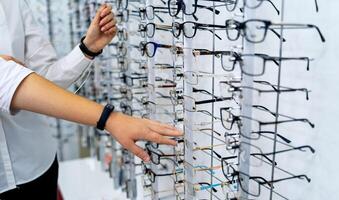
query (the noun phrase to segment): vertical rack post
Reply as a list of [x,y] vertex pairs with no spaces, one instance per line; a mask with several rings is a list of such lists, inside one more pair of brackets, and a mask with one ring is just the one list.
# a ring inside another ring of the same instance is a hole
[[[249,90],[242,91],[241,108],[241,116],[252,116],[253,93]],[[243,145],[241,148],[242,152],[241,153],[243,157],[248,159],[239,159],[239,171],[240,171],[246,174],[250,174],[250,156],[251,150],[249,145],[246,145],[244,149]],[[247,119],[242,119],[241,131],[243,135],[248,136],[249,139],[252,131],[251,120]],[[255,44],[249,42],[243,37],[243,54],[253,54],[255,51]],[[244,86],[251,87],[253,84],[253,77],[251,76],[243,75],[242,78],[241,85]],[[255,18],[255,9],[246,9],[244,4],[244,20]],[[246,66],[247,70],[254,70],[255,65],[253,59],[245,59],[244,62],[244,66]],[[247,190],[250,187],[249,182],[249,177],[245,176],[242,181],[242,187]],[[243,199],[248,199],[248,194],[240,189],[240,197]],[[240,137],[240,146],[243,141],[249,144],[252,142],[244,137]],[[239,156],[240,158],[240,151]]]
[[[195,176],[193,166],[194,166],[193,151],[193,143],[194,145],[193,136],[193,113],[185,111],[184,115],[185,121],[184,128],[185,136],[184,134],[185,142],[185,150],[184,157],[186,162],[193,165],[185,165],[184,169],[185,177],[185,199],[189,199],[192,200],[196,199],[195,196],[195,192],[192,184],[196,183],[195,182]],[[193,70],[193,60],[194,60],[192,52],[192,47],[193,39],[184,37],[184,72],[191,71]],[[193,96],[193,89],[191,85],[184,83],[184,96]],[[190,13],[193,8],[193,4],[194,0],[185,0],[186,10]],[[184,21],[194,21],[193,16],[191,15],[184,15]],[[184,107],[187,106],[191,107],[193,105],[187,105],[188,102],[184,99]]]
[[[155,80],[154,61],[154,57],[150,58],[147,58],[148,80],[148,93],[149,101],[154,102],[156,102],[155,93]],[[152,189],[153,191],[157,191],[159,190],[159,186],[158,179],[156,178],[154,183],[152,183]],[[149,110],[150,114],[150,116],[149,114],[150,119],[155,119],[155,110]],[[145,4],[145,8],[148,6],[152,6],[153,4],[153,0],[146,0]],[[158,200],[159,198],[159,196],[157,192],[154,192],[152,198],[152,200]],[[151,164],[151,170],[156,173],[157,173],[157,168],[152,162]],[[146,37],[148,42],[154,42],[154,39],[152,38],[148,38]],[[154,22],[152,21],[146,18],[146,23]]]
[[117,152],[117,144],[115,140],[113,139],[111,139],[111,149],[112,153],[111,170],[110,168],[111,172],[109,173],[111,173],[113,181],[113,186],[115,190],[119,189],[119,164]]
[[[137,196],[136,187],[137,189],[137,183],[135,173],[135,159],[134,155],[130,152],[128,152],[127,157],[128,157],[127,162],[128,160],[127,167],[128,173],[127,185],[127,196],[132,200],[136,200]],[[128,50],[127,51],[126,57],[129,58],[130,58],[130,52],[128,48],[130,45],[130,38],[129,36],[125,42],[126,45]],[[123,26],[127,29],[125,30],[130,30],[129,27],[129,23],[127,22],[123,24],[125,25]],[[128,70],[130,70],[130,63],[128,63]],[[133,108],[133,103],[131,104],[132,108]],[[125,0],[127,1],[129,0]],[[129,3],[131,3],[130,1]]]
[[[284,30],[283,26],[281,26],[280,31],[280,39],[279,54],[279,58],[282,58],[283,50],[283,44]],[[276,101],[276,107],[275,114],[276,112],[275,121],[277,122],[279,119],[279,114],[280,98],[280,94],[281,93],[277,92]],[[281,75],[282,63],[282,59],[279,59],[279,67],[278,71],[277,89],[279,92],[281,85]],[[274,132],[273,148],[273,152],[276,152],[277,143],[277,139],[278,123],[275,123]],[[281,3],[281,23],[285,22],[284,21],[285,7],[285,0],[282,0]],[[271,175],[271,181],[275,180],[274,179],[275,171],[275,166],[276,165],[272,164]],[[274,186],[273,188],[273,184],[270,190],[270,200],[273,200]],[[273,153],[272,159],[272,163],[275,163],[276,159],[276,155],[274,154]]]
[[[211,147],[212,151],[209,153],[211,154],[210,167],[213,167],[214,165],[213,150],[214,152],[214,139],[215,135],[214,128],[214,116],[213,118],[215,111],[215,105],[216,104],[212,103],[211,108],[211,112],[212,114],[211,118],[212,122],[211,127],[212,131],[211,132]],[[216,35],[215,31],[215,27],[213,27],[213,34],[212,47],[212,51],[216,51],[215,46],[215,39]],[[215,1],[213,1],[213,23],[215,26],[216,18],[216,14],[215,9],[216,9],[215,5]],[[215,79],[213,76],[211,81],[212,89],[212,94],[215,95]],[[212,56],[212,74],[215,74],[215,56]],[[213,185],[214,180],[214,176],[213,173],[210,173],[210,185]],[[211,189],[210,195],[210,199],[212,200],[213,198],[213,192]]]

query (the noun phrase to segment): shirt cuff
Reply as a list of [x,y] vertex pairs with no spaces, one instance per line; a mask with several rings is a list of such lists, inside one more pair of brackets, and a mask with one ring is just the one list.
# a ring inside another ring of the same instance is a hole
[[10,62],[7,62],[8,68],[6,69],[10,68],[10,71],[5,69],[4,71],[7,72],[3,78],[3,81],[0,81],[5,84],[1,88],[5,89],[0,93],[0,100],[3,102],[0,102],[0,109],[5,112],[8,113],[14,114],[16,113],[11,110],[11,103],[13,99],[15,93],[17,89],[21,83],[26,77],[32,73],[33,73],[33,71],[18,64],[12,61],[8,61]]
[[78,44],[72,51],[69,55],[70,55],[69,58],[73,58],[72,59],[74,62],[74,66],[73,71],[77,73],[79,73],[79,71],[83,72],[87,70],[88,67],[92,64],[94,60],[87,58],[81,50],[79,46],[81,44]]

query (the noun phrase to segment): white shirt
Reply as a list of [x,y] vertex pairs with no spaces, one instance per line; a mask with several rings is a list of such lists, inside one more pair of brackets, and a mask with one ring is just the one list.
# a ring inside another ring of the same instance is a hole
[[[91,61],[84,56],[78,46],[64,58],[58,60],[54,49],[51,44],[42,34],[35,21],[26,1],[24,0],[0,0],[0,54],[10,55],[25,63],[26,67],[64,88],[68,87],[81,76],[81,74],[90,66]],[[55,157],[56,151],[56,144],[50,134],[52,131],[47,122],[44,116],[25,111],[21,111],[14,116],[6,112],[0,111],[0,193],[16,188],[17,185],[29,182],[41,176],[51,165]],[[8,111],[8,101],[3,104],[5,111]],[[0,74],[3,74],[3,68],[0,68]]]
[[[25,77],[32,73],[32,70],[23,67],[19,65],[12,61],[7,62],[1,58],[0,59],[0,108],[0,112],[10,113],[10,107],[12,99],[17,88]],[[3,170],[0,170],[0,175],[2,171]],[[2,151],[0,151],[0,153],[2,153]],[[0,148],[2,147],[1,145]],[[1,154],[0,155],[1,158]]]

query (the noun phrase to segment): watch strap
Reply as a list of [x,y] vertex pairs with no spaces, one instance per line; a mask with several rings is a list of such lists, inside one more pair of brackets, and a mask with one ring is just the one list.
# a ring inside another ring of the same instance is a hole
[[107,104],[104,108],[104,109],[102,113],[98,122],[97,121],[97,126],[96,128],[100,130],[104,130],[106,125],[106,123],[110,115],[114,110],[115,107],[113,105],[109,104]]
[[90,51],[84,43],[85,42],[83,42],[86,37],[85,35],[84,37],[82,37],[79,48],[80,48],[81,51],[85,54],[89,56],[94,58],[95,57],[101,54],[102,54],[103,50],[101,50],[98,52],[97,53]]

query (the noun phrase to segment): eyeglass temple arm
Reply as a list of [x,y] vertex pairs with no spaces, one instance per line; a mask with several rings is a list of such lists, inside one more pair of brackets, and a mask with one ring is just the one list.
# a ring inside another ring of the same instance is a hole
[[213,55],[213,51],[211,51],[207,49],[193,49],[192,54],[193,52],[194,57],[196,54],[201,55]]
[[271,57],[272,60],[278,65],[279,65],[278,61],[281,60],[305,60],[307,64],[307,71],[309,71],[310,63],[311,59],[308,57]]
[[[154,16],[158,18],[160,22],[164,23],[164,21],[160,16],[155,13],[154,12]],[[159,12],[159,11],[158,10],[158,12]]]
[[311,180],[307,175],[301,174],[303,175],[299,175],[285,178],[273,180],[274,181],[269,181],[270,184],[279,182],[287,180],[295,179],[299,178],[297,179],[305,179],[308,181],[306,182],[311,182]]
[[172,27],[168,25],[156,25],[156,29],[166,31],[170,31],[170,30]]
[[[282,117],[285,117],[291,120],[282,120],[275,123],[284,123],[298,121],[305,122],[307,123],[313,128],[316,126],[307,119],[305,118],[293,118],[293,117],[278,113],[276,113],[263,106],[259,105],[253,105],[252,107],[266,111],[275,116],[277,115],[275,114],[277,114]],[[261,124],[271,124],[276,122],[261,122]],[[244,117],[243,115],[242,117]]]
[[309,90],[306,88],[297,88],[293,89],[295,88],[282,87],[284,88],[278,91],[281,92],[294,92],[298,91],[305,92],[306,96],[306,100],[309,100]]
[[316,12],[319,12],[319,8],[317,0],[315,0]]
[[156,174],[154,173],[155,176],[169,176],[177,174],[176,172],[174,173],[170,173],[160,174]]
[[197,165],[193,167],[197,170],[195,171],[199,171],[199,168],[201,170],[205,170],[210,172],[210,173],[214,175],[216,172],[213,171],[215,170],[207,166],[203,165]]
[[221,155],[211,148],[200,148],[202,149],[198,149],[204,151],[205,150],[209,150],[213,152],[220,160],[222,157]]
[[214,35],[220,40],[222,40],[222,39],[219,35],[214,32],[212,32],[214,31],[207,28],[200,27],[200,29],[208,31]]
[[260,184],[261,185],[265,185],[265,184],[269,186],[270,187],[272,187],[272,183],[271,183],[264,178],[259,176],[251,176],[253,177],[249,177],[249,178],[254,180]]
[[171,48],[176,47],[172,45],[160,44],[156,43],[156,44],[158,47],[167,48]]
[[231,97],[227,98],[229,97],[222,98],[224,97],[219,97],[212,99],[208,100],[196,101],[195,103],[196,105],[203,104],[211,103],[216,102],[224,101],[229,100],[233,100],[233,98]]
[[[155,6],[151,6],[155,9],[159,9],[160,11],[163,10],[168,10],[168,7]],[[157,12],[158,12],[158,11],[157,10]],[[167,13],[167,12],[166,11],[166,13]]]
[[252,105],[252,107],[257,109],[265,111],[269,113],[275,117],[277,116],[277,113],[276,113],[261,105]]
[[223,157],[221,160],[223,161],[224,160],[234,159],[238,157],[239,156],[231,156],[227,157]]
[[212,113],[206,110],[198,110],[195,112],[200,112],[201,113],[209,116],[216,120],[221,120],[221,118],[219,117],[214,116]]
[[[278,124],[284,123],[295,122],[304,122],[308,124],[309,124],[310,127],[313,128],[316,126],[307,119],[305,118],[299,118],[301,119],[294,118],[281,114],[278,115],[280,116],[290,118],[289,120],[282,120],[275,122],[276,121],[272,122],[263,122],[259,121],[261,125],[265,125]],[[243,115],[242,117],[244,117]]]
[[242,86],[238,87],[232,86],[234,88],[245,89],[249,89],[257,91],[259,93],[266,93],[275,92],[279,92],[282,90],[277,90],[274,86],[270,85],[268,86],[270,86],[274,89],[272,90],[265,90],[253,87],[247,86]]
[[220,36],[213,32],[213,30],[208,29],[208,27],[211,28],[226,28],[226,26],[222,25],[205,24],[197,23],[195,24],[200,28],[200,29],[209,31],[210,32],[216,36],[219,40],[223,40],[222,39]]
[[140,12],[141,13],[146,11],[143,9],[139,10],[130,10],[131,13],[128,14],[132,15],[139,16]]
[[219,98],[213,94],[212,93],[208,91],[203,89],[199,89],[193,88],[193,93],[198,93],[198,92],[210,95],[211,96],[214,98]]
[[[217,190],[215,188],[216,184],[212,185],[210,183],[204,182],[200,182],[197,184],[201,185],[200,190],[212,189],[214,191],[212,192],[217,192]],[[203,186],[206,185],[208,186]]]
[[203,128],[205,129],[200,129],[198,130],[202,132],[203,131],[211,131],[219,136],[221,136],[221,134],[213,129],[209,128]]
[[[258,135],[267,134],[276,134],[275,132],[267,131],[259,131],[257,132],[252,132],[252,134],[260,134]],[[277,136],[287,143],[291,143],[291,140],[288,139],[280,134],[279,135],[277,132]]]
[[279,15],[280,15],[280,11],[271,0],[265,0],[271,4],[277,13]]
[[317,31],[320,37],[322,42],[325,43],[326,41],[325,37],[324,36],[320,30],[319,27],[311,24],[308,24],[308,27],[313,28],[315,28]]
[[267,156],[265,154],[259,153],[252,153],[251,155],[255,157],[260,160],[262,160],[256,156],[261,156],[267,160],[269,162],[275,165],[277,165],[277,162],[273,162],[273,160],[272,160]]
[[297,150],[304,151],[303,149],[309,149],[312,153],[316,153],[315,152],[314,148],[308,145],[305,145],[301,146],[288,149],[277,151],[268,153],[264,153],[262,154],[267,156],[277,154],[288,152],[291,151],[293,151]]
[[[272,87],[274,91],[278,92],[279,90],[277,89],[277,85],[274,85],[267,81],[254,81],[252,82],[264,85],[267,85],[271,87],[271,89]],[[306,88],[293,88],[284,86],[280,86],[280,88],[287,90],[302,91],[308,91],[308,89]],[[265,91],[264,89],[263,91]]]
[[286,40],[287,39],[283,38],[282,37],[278,32],[271,28],[268,28],[268,30],[269,30],[277,36],[278,38],[283,40],[283,42],[286,42]]
[[321,40],[323,43],[327,41],[326,40],[319,27],[313,24],[306,24],[290,23],[272,23],[271,26],[280,26],[278,27],[271,28],[272,30],[275,29],[282,29],[280,28],[286,29],[290,29],[307,28],[313,28],[317,30],[315,31],[317,31],[319,35]]
[[183,154],[163,154],[159,156],[164,157],[170,157],[179,156],[183,156]]
[[[267,85],[273,88],[274,91],[279,92],[287,92],[292,91],[290,92],[297,91],[301,91],[306,93],[306,99],[309,100],[309,90],[306,88],[293,88],[282,86],[279,87],[283,89],[278,90],[276,87],[278,86],[276,85],[274,85],[270,83],[267,81],[253,81],[256,83],[260,84]],[[261,92],[267,92],[267,91],[254,88],[253,89],[258,91]],[[253,87],[247,87],[250,89]],[[244,88],[246,87],[245,85]]]
[[203,8],[215,13],[217,15],[221,14],[220,13],[220,11],[216,9],[215,9],[212,7],[210,7],[202,5],[197,4],[196,7],[199,8]]

